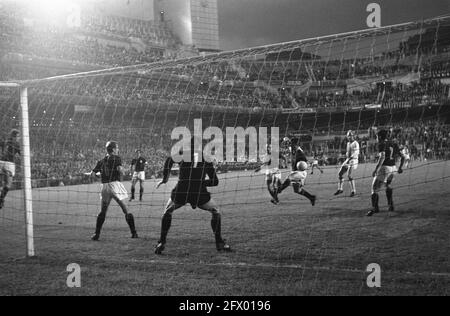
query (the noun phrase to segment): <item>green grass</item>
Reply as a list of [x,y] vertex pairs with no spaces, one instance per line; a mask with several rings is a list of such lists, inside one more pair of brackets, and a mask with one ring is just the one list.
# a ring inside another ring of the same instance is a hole
[[[320,197],[314,209],[303,197],[295,195],[289,188],[280,196],[282,203],[277,206],[271,205],[262,175],[251,172],[220,174],[221,184],[211,190],[223,213],[223,233],[235,250],[231,255],[216,252],[209,222],[210,214],[187,207],[175,212],[166,250],[162,256],[155,256],[153,249],[159,236],[160,217],[174,183],[173,179],[165,188],[155,191],[156,180],[147,180],[145,202],[131,202],[130,209],[136,218],[140,240],[131,240],[124,219],[117,205],[112,205],[99,243],[89,241],[99,208],[99,184],[33,190],[34,206],[36,258],[24,259],[25,247],[21,191],[11,192],[5,207],[0,213],[0,295],[271,295],[450,295],[449,235],[450,169],[447,162],[428,162],[397,176],[395,182],[396,214],[387,214],[384,193],[379,197],[384,212],[371,218],[364,217],[370,206],[370,188],[373,165],[361,165],[356,173],[358,193],[354,199],[344,196],[335,198],[337,168],[327,168],[324,175],[316,174],[308,177],[307,189]],[[66,286],[66,268],[71,262],[81,265],[82,288],[72,290]],[[371,289],[366,286],[366,266],[371,263],[378,263],[382,270],[381,289]]]

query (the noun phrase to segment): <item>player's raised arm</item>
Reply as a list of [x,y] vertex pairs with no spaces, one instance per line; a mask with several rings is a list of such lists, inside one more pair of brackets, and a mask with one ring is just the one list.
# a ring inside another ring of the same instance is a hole
[[171,170],[173,166],[174,162],[175,163],[171,157],[170,157],[166,159],[164,166],[163,175],[163,179],[158,183],[157,188],[158,188],[163,184],[167,183],[169,179]]
[[208,163],[206,166],[206,172],[208,176],[209,179],[204,181],[205,186],[210,187],[218,186],[219,182],[219,180],[215,169],[213,164],[212,163]]

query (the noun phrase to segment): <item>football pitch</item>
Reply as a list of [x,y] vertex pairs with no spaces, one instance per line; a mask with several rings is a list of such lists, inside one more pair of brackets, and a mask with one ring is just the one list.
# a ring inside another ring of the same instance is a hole
[[[90,241],[100,204],[99,198],[100,184],[33,189],[36,258],[24,259],[25,249],[22,191],[11,191],[4,209],[0,210],[0,295],[191,295],[195,296],[298,295],[450,295],[450,163],[446,161],[417,162],[394,180],[395,213],[388,213],[384,191],[380,193],[381,213],[369,218],[365,216],[370,207],[370,189],[374,164],[360,164],[355,176],[357,180],[357,196],[350,199],[349,185],[345,183],[345,194],[338,197],[332,196],[337,187],[337,166],[326,167],[323,174],[317,171],[308,176],[306,189],[319,197],[314,208],[304,197],[296,195],[290,187],[280,195],[280,205],[271,204],[262,174],[248,171],[219,174],[220,186],[210,189],[221,210],[223,235],[234,249],[233,253],[217,253],[210,225],[210,216],[207,212],[187,206],[175,212],[165,252],[159,257],[153,251],[159,236],[161,215],[176,179],[156,191],[157,180],[146,180],[144,202],[134,201],[128,205],[135,218],[140,239],[131,239],[124,217],[116,203],[112,202],[99,242]],[[71,262],[81,266],[81,288],[69,288],[66,283],[69,273],[66,269]],[[381,287],[371,288],[367,286],[368,265],[373,263],[381,266]],[[283,170],[283,178],[289,173]]]

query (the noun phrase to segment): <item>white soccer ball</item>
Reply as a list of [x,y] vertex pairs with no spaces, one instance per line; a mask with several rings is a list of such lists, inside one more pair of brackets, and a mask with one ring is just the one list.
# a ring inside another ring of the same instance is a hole
[[300,171],[304,171],[308,169],[308,164],[306,162],[302,161],[301,161],[297,163],[297,169]]

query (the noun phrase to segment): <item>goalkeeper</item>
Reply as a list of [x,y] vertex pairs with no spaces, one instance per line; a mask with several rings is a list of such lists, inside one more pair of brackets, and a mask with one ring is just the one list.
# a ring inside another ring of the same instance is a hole
[[[199,208],[206,211],[210,212],[212,216],[211,221],[211,225],[215,238],[217,251],[231,252],[231,248],[222,237],[221,230],[221,214],[218,209],[217,205],[211,197],[211,195],[206,188],[216,186],[220,183],[212,162],[205,162],[205,157],[200,158],[200,154],[195,153],[194,144],[194,138],[192,138],[190,152],[186,153],[189,161],[183,161],[179,162],[179,178],[176,186],[172,191],[171,197],[168,202],[164,211],[161,224],[161,235],[155,250],[156,254],[160,255],[165,249],[167,235],[171,226],[173,212],[187,204],[191,205],[193,209]],[[164,173],[162,181],[157,186],[157,188],[168,182],[171,170],[175,162],[171,157],[166,159],[164,167]],[[207,181],[206,177],[210,178]]]

